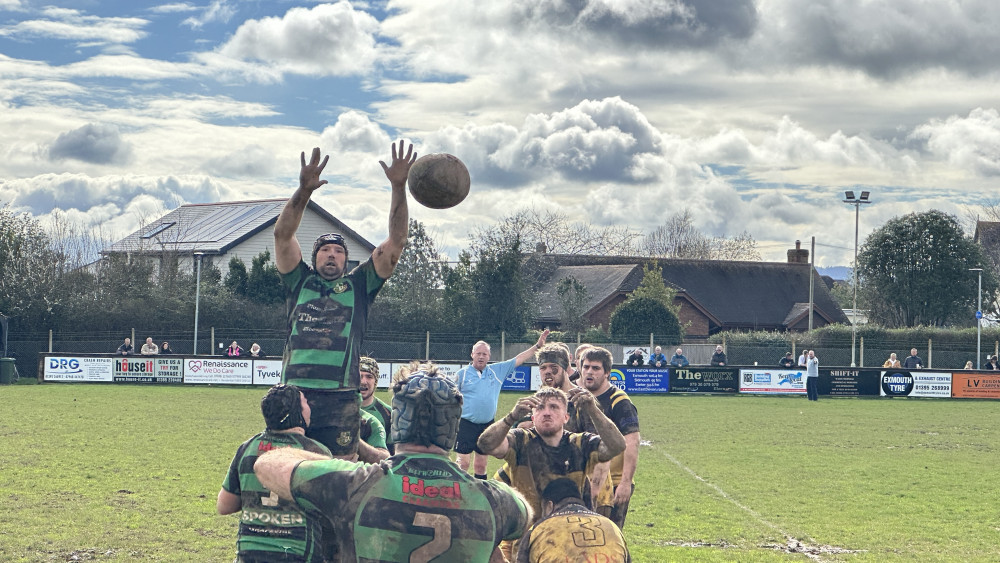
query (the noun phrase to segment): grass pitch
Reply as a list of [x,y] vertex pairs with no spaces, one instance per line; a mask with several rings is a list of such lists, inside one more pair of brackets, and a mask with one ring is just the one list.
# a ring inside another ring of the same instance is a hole
[[[898,399],[825,399],[813,404],[800,397],[702,396],[634,396],[643,429],[637,483],[625,532],[636,561],[997,561],[1000,557],[1000,522],[995,485],[1000,404],[982,401]],[[50,384],[0,387],[0,494],[5,510],[0,522],[0,561],[231,561],[235,552],[236,516],[215,516],[215,498],[237,445],[263,427],[258,405],[265,389],[202,387]],[[499,412],[511,408],[518,395],[504,393]]]

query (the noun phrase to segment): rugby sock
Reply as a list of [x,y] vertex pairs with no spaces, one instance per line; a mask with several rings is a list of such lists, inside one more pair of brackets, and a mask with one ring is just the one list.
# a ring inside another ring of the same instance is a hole
[[478,479],[485,480],[489,479],[488,478],[486,474],[475,474],[474,477]]

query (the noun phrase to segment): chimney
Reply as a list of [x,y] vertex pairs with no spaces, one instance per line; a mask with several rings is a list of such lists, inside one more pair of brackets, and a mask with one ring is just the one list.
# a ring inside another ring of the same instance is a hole
[[809,264],[809,251],[801,248],[801,241],[795,240],[795,249],[789,249],[787,252],[787,259],[788,263],[792,263]]
[[547,250],[546,245],[544,242],[538,242],[535,246],[535,252],[540,254],[544,254]]

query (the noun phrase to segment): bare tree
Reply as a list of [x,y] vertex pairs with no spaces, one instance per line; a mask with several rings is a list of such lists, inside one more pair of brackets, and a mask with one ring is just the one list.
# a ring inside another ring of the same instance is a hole
[[643,239],[641,246],[643,253],[652,257],[709,260],[762,260],[756,246],[756,242],[747,230],[733,238],[721,237],[710,237],[701,232],[694,224],[694,217],[690,210],[684,209],[670,216],[664,224],[656,228]]
[[518,235],[522,244],[527,251],[542,247],[548,252],[560,254],[573,254],[623,256],[633,255],[636,251],[636,242],[642,235],[626,227],[615,226],[597,227],[578,221],[574,221],[567,215],[561,212],[526,209],[514,213],[503,218],[494,226],[479,230],[473,234],[473,247],[477,242],[489,244],[499,240],[509,240]]

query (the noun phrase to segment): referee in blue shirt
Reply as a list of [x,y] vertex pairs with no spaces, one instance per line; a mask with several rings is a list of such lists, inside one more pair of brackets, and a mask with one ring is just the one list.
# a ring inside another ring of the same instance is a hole
[[549,332],[547,328],[541,334],[536,344],[507,361],[489,364],[491,353],[489,344],[484,341],[479,341],[473,346],[471,354],[472,363],[456,373],[456,383],[464,398],[461,417],[455,449],[458,455],[458,463],[463,471],[467,471],[470,464],[470,455],[475,452],[473,464],[475,477],[486,480],[487,461],[489,456],[477,448],[477,441],[482,432],[494,422],[500,392],[504,381],[516,368],[534,356],[536,351],[545,344]]

